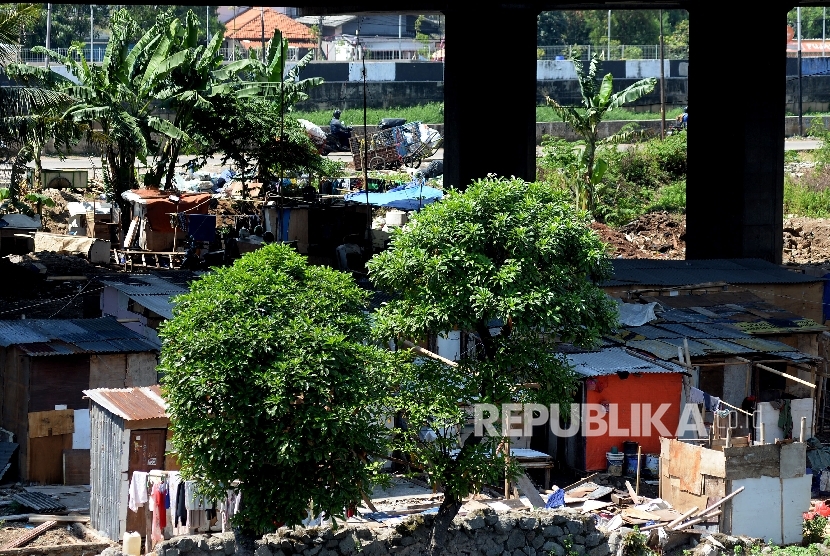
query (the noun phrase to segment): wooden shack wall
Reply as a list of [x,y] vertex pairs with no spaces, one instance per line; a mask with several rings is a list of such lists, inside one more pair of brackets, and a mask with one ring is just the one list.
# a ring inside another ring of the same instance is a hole
[[30,360],[29,398],[30,402],[29,412],[46,411],[55,410],[55,405],[66,405],[68,409],[88,409],[89,401],[83,399],[83,390],[90,387],[89,380],[90,366],[89,355],[76,355],[31,357],[24,355],[20,356]]
[[25,356],[13,346],[3,350],[3,388],[2,427],[14,433],[16,442],[20,445],[17,452],[17,467],[23,475],[27,471],[28,440],[29,382],[30,358]]
[[125,446],[124,441],[124,420],[99,406],[93,402],[90,412],[91,430],[90,471],[90,521],[93,528],[104,533],[109,538],[115,541],[120,540],[122,533],[121,522],[122,504],[126,516],[126,501],[122,500],[123,483],[130,480],[126,477],[126,469],[123,465]]

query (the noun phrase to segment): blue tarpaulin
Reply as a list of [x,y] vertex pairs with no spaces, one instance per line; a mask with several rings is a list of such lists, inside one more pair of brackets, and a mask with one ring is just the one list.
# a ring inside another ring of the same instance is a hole
[[[421,186],[415,182],[391,189],[383,193],[368,193],[368,201],[369,205],[406,210],[416,210],[443,197],[443,191],[425,185]],[[346,194],[344,200],[366,204],[367,200],[367,195],[365,191],[359,191]]]

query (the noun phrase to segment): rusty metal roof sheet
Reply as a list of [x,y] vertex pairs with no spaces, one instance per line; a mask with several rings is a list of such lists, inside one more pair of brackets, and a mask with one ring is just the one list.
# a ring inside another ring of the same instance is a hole
[[607,375],[625,371],[635,373],[681,373],[686,371],[683,367],[669,362],[652,360],[632,354],[624,348],[614,347],[595,352],[571,354],[566,355],[566,357],[577,373],[585,377]]
[[164,418],[168,417],[166,410],[166,402],[162,399],[159,385],[147,387],[138,387],[119,389],[110,389],[104,388],[89,390],[84,390],[84,394],[96,403],[110,412],[128,421],[138,421],[150,419]]

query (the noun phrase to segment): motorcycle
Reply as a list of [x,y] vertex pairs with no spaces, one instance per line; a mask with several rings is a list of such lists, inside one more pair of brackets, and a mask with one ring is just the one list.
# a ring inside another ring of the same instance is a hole
[[327,155],[333,152],[349,152],[351,151],[349,143],[352,133],[352,126],[341,127],[342,132],[338,134],[330,131],[326,134],[326,139],[322,154]]

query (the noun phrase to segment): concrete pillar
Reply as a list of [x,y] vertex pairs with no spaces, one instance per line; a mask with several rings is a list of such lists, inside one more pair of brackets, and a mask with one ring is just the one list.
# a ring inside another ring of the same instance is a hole
[[[786,9],[777,4],[770,8],[743,14],[740,25],[730,25],[716,5],[687,3],[691,21],[695,22],[695,63],[690,65],[689,86],[693,127],[688,138],[687,218],[687,258],[759,258],[778,263],[782,260],[784,121],[786,55],[784,37]],[[728,56],[728,45],[753,45],[738,62]],[[728,91],[729,106],[717,101],[725,87]]]
[[535,179],[536,37],[537,11],[523,6],[497,4],[483,9],[460,5],[445,12],[446,22],[447,50],[444,79],[445,120],[444,137],[444,184],[465,188],[474,180],[492,173],[502,176],[515,176],[531,181]]

